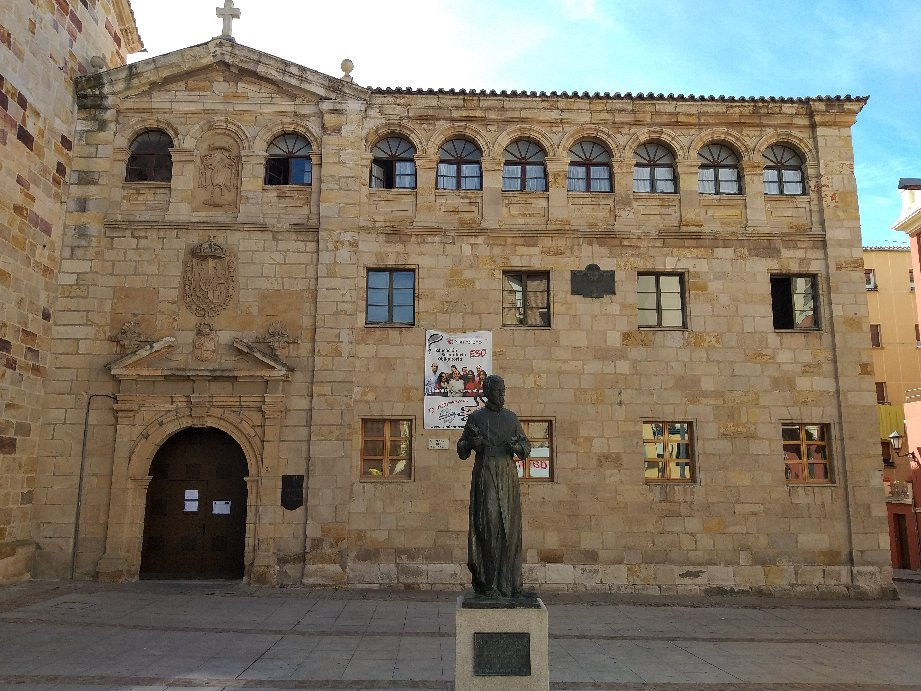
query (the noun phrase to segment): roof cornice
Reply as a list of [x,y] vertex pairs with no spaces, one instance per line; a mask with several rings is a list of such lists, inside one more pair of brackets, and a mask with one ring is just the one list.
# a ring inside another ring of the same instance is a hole
[[685,94],[642,92],[631,92],[621,93],[577,91],[560,91],[494,90],[476,89],[392,87],[369,87],[372,94],[393,95],[452,95],[509,98],[549,98],[605,100],[738,103],[773,103],[805,105],[819,103],[841,103],[858,104],[861,108],[869,100],[869,96],[835,95],[804,97],[753,96],[747,97]]

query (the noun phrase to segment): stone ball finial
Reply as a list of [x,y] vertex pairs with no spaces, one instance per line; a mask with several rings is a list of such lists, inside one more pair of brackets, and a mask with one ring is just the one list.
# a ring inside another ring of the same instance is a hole
[[350,74],[354,68],[354,63],[349,59],[347,58],[342,61],[341,66],[343,73],[341,80],[350,83],[354,80]]

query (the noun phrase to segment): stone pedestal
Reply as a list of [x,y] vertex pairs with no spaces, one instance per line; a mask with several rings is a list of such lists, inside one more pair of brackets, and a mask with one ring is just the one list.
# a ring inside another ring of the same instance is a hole
[[548,612],[542,601],[536,597],[514,602],[488,601],[469,593],[458,598],[456,614],[455,691],[499,690],[504,691],[549,690],[548,638]]

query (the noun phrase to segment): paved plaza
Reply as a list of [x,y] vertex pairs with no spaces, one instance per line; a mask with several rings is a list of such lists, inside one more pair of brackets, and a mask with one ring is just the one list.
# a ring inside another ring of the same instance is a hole
[[[50,689],[216,689],[451,689],[453,674],[455,593],[262,589],[237,583],[211,582],[146,582],[119,585],[35,582],[0,589],[0,688]],[[901,582],[899,601],[872,602],[737,598],[657,598],[598,595],[549,595],[551,686],[556,689],[681,688],[881,688],[921,686],[921,583]]]

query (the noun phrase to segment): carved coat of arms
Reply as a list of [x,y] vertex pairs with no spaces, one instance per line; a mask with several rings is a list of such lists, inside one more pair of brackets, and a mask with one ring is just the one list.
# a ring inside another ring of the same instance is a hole
[[186,306],[194,314],[200,317],[214,317],[224,310],[232,300],[235,288],[235,262],[221,245],[215,242],[213,238],[192,248],[183,266],[183,295]]
[[203,202],[206,206],[217,207],[231,206],[235,204],[238,182],[238,158],[228,147],[215,146],[201,157],[200,182],[201,186],[206,192]]

